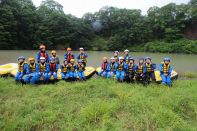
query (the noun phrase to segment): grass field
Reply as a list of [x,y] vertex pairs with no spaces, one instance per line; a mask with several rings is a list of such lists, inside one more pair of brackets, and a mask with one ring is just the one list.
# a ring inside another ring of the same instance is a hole
[[61,81],[56,84],[42,85],[35,85],[37,86],[16,84],[12,78],[0,78],[0,131],[7,130],[44,130],[48,131],[50,130],[54,131],[59,130],[75,130],[73,131],[82,130],[110,130],[114,131],[139,130],[181,130],[185,131],[190,130],[197,130],[197,80],[178,80],[173,83],[173,87],[171,88],[157,84],[152,84],[147,87],[137,84],[118,83],[114,81],[100,78],[94,78],[82,83],[78,82],[72,83]]

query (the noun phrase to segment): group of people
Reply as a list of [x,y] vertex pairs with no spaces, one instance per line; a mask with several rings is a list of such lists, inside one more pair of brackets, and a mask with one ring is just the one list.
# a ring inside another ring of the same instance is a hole
[[83,48],[79,48],[80,52],[76,58],[77,60],[77,64],[75,64],[75,57],[73,53],[72,52],[71,48],[67,48],[66,53],[64,56],[64,59],[63,64],[60,65],[60,61],[58,56],[55,50],[51,51],[51,57],[46,50],[46,46],[42,44],[41,46],[40,44],[40,51],[37,53],[36,58],[31,57],[28,59],[29,63],[26,63],[25,58],[24,56],[20,56],[18,59],[18,71],[16,75],[15,80],[20,82],[27,83],[35,84],[39,82],[42,78],[44,83],[48,83],[52,76],[54,81],[58,80],[57,79],[57,73],[60,68],[61,70],[61,76],[63,80],[69,80],[74,81],[78,78],[80,80],[86,80],[86,78],[84,74],[85,69],[88,55],[86,54],[85,53]]
[[[121,82],[125,81],[132,82],[135,80],[144,84],[148,84],[151,80],[154,81],[155,81],[155,76],[154,72],[156,68],[156,64],[153,63],[150,57],[142,58],[139,59],[137,63],[135,63],[135,61],[133,57],[129,56],[129,50],[125,49],[127,50],[124,50],[124,55],[120,57],[117,56],[119,56],[119,52],[118,51],[114,51],[114,56],[110,58],[109,62],[107,57],[103,57],[103,61],[101,67],[101,72],[99,72],[99,75],[105,78],[111,78],[115,76],[116,80],[120,81]],[[172,67],[170,64],[170,58],[164,58],[162,63],[160,64],[158,69],[159,69],[162,80],[162,84],[164,84],[170,86],[172,85],[171,78]]]

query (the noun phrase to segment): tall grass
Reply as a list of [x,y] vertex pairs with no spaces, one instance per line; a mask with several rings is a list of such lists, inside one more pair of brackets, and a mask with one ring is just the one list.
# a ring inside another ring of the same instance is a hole
[[0,77],[0,130],[114,130],[191,130],[197,130],[197,82],[194,80],[178,80],[173,83],[173,87],[171,88],[157,84],[152,84],[147,87],[137,84],[118,83],[112,80],[94,78],[85,82],[80,82],[72,83],[61,81],[56,84],[42,85],[38,85],[36,86],[15,84],[14,80],[10,78],[6,79]]

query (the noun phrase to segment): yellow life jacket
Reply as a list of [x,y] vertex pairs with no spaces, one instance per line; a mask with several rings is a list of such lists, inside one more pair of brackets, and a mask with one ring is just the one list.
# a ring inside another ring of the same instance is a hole
[[84,66],[83,65],[79,65],[78,63],[78,69],[79,71],[83,71],[84,70]]
[[75,71],[75,64],[70,64],[70,69],[71,71]]
[[152,64],[147,64],[146,62],[146,68],[147,72],[152,72]]
[[113,65],[111,62],[110,66],[110,70],[111,68],[112,72],[115,68],[115,62]]
[[130,73],[133,72],[133,68],[134,64],[129,64],[129,71]]
[[125,58],[124,56],[126,64],[129,64],[129,56],[125,56]]
[[85,54],[80,54],[79,56],[80,60],[81,60],[86,63],[87,61],[84,55]]
[[143,73],[143,65],[139,66],[141,65],[138,65],[137,72],[139,74]]
[[46,68],[46,63],[42,64],[41,62],[40,64],[40,70],[41,72],[45,72]]
[[36,63],[32,64],[34,65],[30,64],[29,65],[30,72],[35,72],[36,70]]
[[118,56],[114,56],[116,62],[118,62]]
[[26,63],[24,61],[21,65],[19,62],[18,67],[18,71],[20,72],[24,72],[24,66]]
[[167,65],[163,63],[163,65],[162,69],[163,73],[168,73],[169,72],[170,64],[167,64]]
[[119,64],[118,69],[119,70],[123,70],[124,68],[124,63],[120,63],[122,64]]
[[68,65],[63,65],[65,64],[62,65],[63,69],[62,67],[62,72],[68,72]]

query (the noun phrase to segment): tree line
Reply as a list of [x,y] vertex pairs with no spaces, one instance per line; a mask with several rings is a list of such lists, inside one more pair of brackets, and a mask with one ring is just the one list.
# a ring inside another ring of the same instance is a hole
[[[70,14],[65,14],[63,10],[63,6],[54,0],[43,0],[39,7],[36,7],[31,0],[0,0],[0,49],[37,49],[40,43],[44,43],[48,49],[62,49],[69,46],[74,49],[78,49],[80,47],[84,47],[89,50],[111,50],[127,48],[135,49],[135,46],[140,46],[145,50],[149,51],[146,42],[150,46],[151,41],[156,47],[158,42],[167,43],[176,43],[181,40],[188,41],[184,44],[191,44],[197,50],[197,46],[196,40],[187,40],[187,38],[196,39],[197,11],[197,0],[192,0],[186,4],[182,4],[178,5],[174,3],[170,3],[160,8],[155,6],[149,8],[146,15],[142,15],[141,10],[135,9],[122,9],[114,7],[103,7],[97,12],[84,14],[82,18],[78,18]],[[188,32],[195,35],[187,35]],[[192,51],[191,53],[197,53]]]

